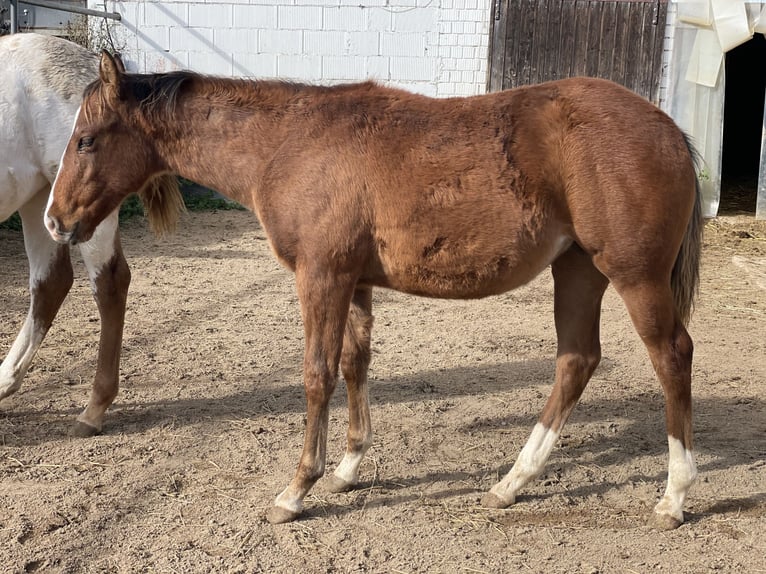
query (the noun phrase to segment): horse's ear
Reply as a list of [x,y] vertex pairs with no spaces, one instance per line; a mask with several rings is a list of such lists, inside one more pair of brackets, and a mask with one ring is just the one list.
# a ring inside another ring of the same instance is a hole
[[114,53],[113,56],[114,61],[116,66],[120,73],[125,73],[126,69],[123,61],[120,54],[118,53]]
[[117,89],[119,85],[119,78],[121,73],[122,62],[118,65],[113,56],[103,49],[101,56],[99,73],[101,79],[104,84]]

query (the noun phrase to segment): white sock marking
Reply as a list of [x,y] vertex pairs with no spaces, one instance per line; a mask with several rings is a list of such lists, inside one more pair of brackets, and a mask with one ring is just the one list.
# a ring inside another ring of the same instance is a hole
[[694,460],[693,451],[687,450],[679,440],[668,435],[669,454],[668,465],[668,480],[665,494],[654,509],[655,513],[669,515],[683,522],[683,508],[686,495],[697,475],[696,465]]
[[504,478],[493,487],[490,492],[509,504],[514,502],[519,489],[540,473],[543,469],[551,452],[557,441],[559,433],[547,428],[542,424],[538,422],[533,429],[527,442],[521,451],[514,465]]

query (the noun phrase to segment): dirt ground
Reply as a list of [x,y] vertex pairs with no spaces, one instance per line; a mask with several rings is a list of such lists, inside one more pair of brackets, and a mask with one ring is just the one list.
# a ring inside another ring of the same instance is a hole
[[[603,311],[603,359],[541,477],[529,485],[514,507],[501,511],[481,508],[478,499],[510,466],[527,437],[551,387],[555,350],[550,273],[546,272],[528,286],[502,296],[471,302],[426,300],[384,291],[376,292],[371,394],[375,442],[362,466],[362,488],[349,494],[329,494],[320,481],[307,499],[304,519],[275,527],[264,520],[264,513],[293,474],[302,443],[304,401],[301,380],[302,328],[291,274],[276,264],[253,215],[237,211],[187,214],[180,233],[164,241],[151,238],[142,220],[131,220],[124,228],[124,246],[133,271],[119,395],[108,416],[102,437],[69,439],[68,428],[86,402],[93,372],[99,324],[83,268],[22,389],[0,405],[0,572],[236,573],[273,572],[502,573],[766,572],[766,225],[749,218],[723,218],[707,223],[700,300],[690,329],[696,345],[694,373],[696,450],[700,475],[687,500],[687,522],[675,532],[654,532],[644,525],[665,484],[667,447],[661,391],[644,350],[616,293],[608,290]],[[6,353],[26,314],[26,265],[20,233],[0,230],[0,357]],[[328,471],[340,460],[344,448],[347,414],[342,383],[334,398],[328,442]]]

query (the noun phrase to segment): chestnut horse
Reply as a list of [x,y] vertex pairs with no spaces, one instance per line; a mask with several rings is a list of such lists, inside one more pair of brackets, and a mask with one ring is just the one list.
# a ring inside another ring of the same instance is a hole
[[51,195],[45,219],[49,232],[61,244],[88,240],[96,226],[129,192],[157,174],[176,173],[219,191],[256,212],[277,258],[295,273],[305,332],[304,379],[307,407],[305,441],[296,474],[267,515],[273,524],[292,520],[300,514],[306,493],[324,473],[329,402],[340,366],[347,385],[349,416],[346,453],[331,479],[330,489],[338,492],[358,485],[360,463],[372,440],[367,380],[370,351],[372,288],[383,287],[429,297],[476,298],[502,293],[524,284],[551,264],[555,285],[555,322],[558,340],[555,385],[537,423],[511,470],[482,498],[484,506],[502,508],[513,504],[520,488],[541,471],[566,420],[600,360],[599,319],[602,296],[610,281],[622,298],[650,356],[665,395],[669,453],[667,491],[654,509],[653,522],[664,529],[682,524],[684,499],[696,473],[692,449],[691,379],[692,343],[685,327],[697,288],[702,224],[694,161],[688,142],[669,117],[644,99],[609,81],[577,78],[468,98],[432,99],[368,82],[333,87],[206,77],[187,72],[147,75],[124,74],[107,53],[102,55],[99,79],[87,89]]
[[[68,246],[53,243],[43,223],[43,216],[51,185],[58,169],[85,87],[98,77],[98,57],[80,46],[59,38],[35,34],[18,34],[0,38],[0,222],[16,211],[20,212],[29,267],[30,307],[25,321],[0,368],[0,399],[17,391],[73,282],[73,274]],[[96,372],[88,405],[75,422],[72,433],[78,436],[89,436],[101,431],[105,412],[117,394],[121,345],[130,272],[120,245],[117,210],[113,210],[95,230],[91,239],[79,246],[100,315],[101,331]],[[155,218],[154,225],[161,229],[163,222]],[[168,185],[168,177],[156,182]]]

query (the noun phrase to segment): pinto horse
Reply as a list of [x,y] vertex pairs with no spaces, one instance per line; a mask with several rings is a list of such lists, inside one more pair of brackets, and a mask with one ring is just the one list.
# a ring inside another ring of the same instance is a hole
[[[85,87],[98,77],[98,56],[77,45],[59,38],[34,34],[19,34],[0,38],[0,222],[16,211],[20,212],[29,267],[30,308],[23,326],[0,367],[0,399],[17,391],[73,282],[73,274],[68,246],[53,243],[43,223],[43,214]],[[117,394],[121,345],[130,272],[121,248],[118,227],[118,211],[112,210],[93,232],[91,239],[79,246],[102,321],[96,373],[88,405],[75,422],[72,433],[77,436],[90,436],[101,431],[105,412]],[[147,202],[158,185],[171,186],[167,177],[153,183],[144,194]],[[164,222],[155,216],[151,222],[160,232]],[[175,197],[171,188],[168,197]]]
[[689,143],[670,118],[644,99],[611,82],[581,77],[469,98],[432,99],[368,82],[331,87],[207,77],[188,72],[147,75],[125,74],[108,53],[103,53],[99,80],[88,86],[44,216],[50,235],[62,244],[88,240],[99,223],[135,188],[157,174],[176,173],[215,189],[255,211],[278,259],[295,273],[305,332],[303,375],[308,407],[304,446],[294,478],[278,496],[266,517],[274,524],[293,520],[301,513],[305,494],[324,473],[329,402],[340,367],[347,386],[349,414],[346,451],[329,484],[334,492],[357,486],[360,463],[372,440],[367,378],[370,355],[372,288],[383,287],[428,297],[475,298],[502,293],[524,284],[551,264],[555,285],[555,321],[558,343],[554,389],[512,469],[483,497],[482,504],[499,509],[513,504],[520,488],[541,471],[566,420],[600,360],[599,320],[602,296],[610,281],[622,298],[650,357],[665,394],[669,455],[667,490],[654,509],[653,523],[660,528],[674,528],[683,522],[683,502],[696,473],[692,447],[691,381],[692,343],[686,328],[698,283],[702,221],[693,154]]

